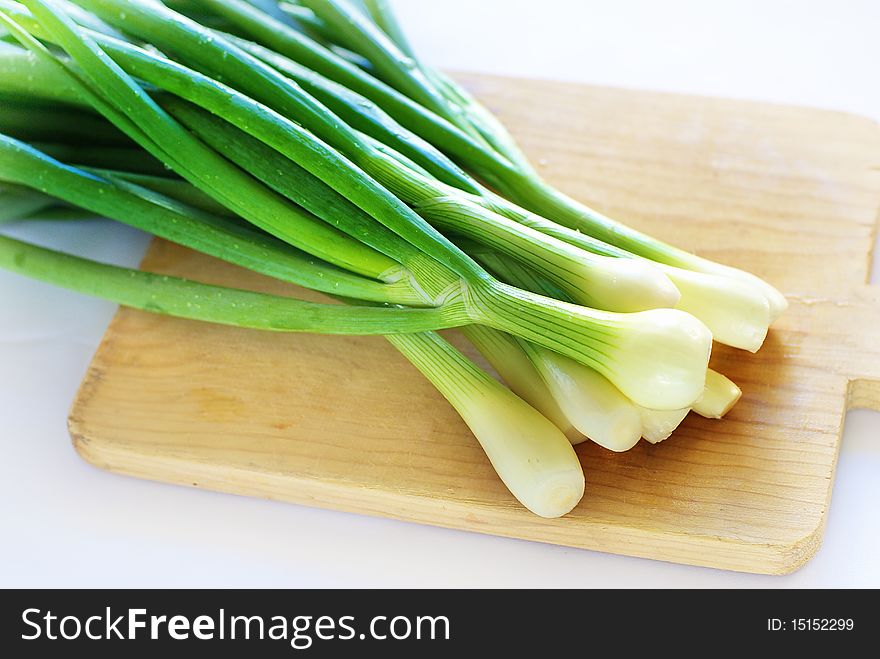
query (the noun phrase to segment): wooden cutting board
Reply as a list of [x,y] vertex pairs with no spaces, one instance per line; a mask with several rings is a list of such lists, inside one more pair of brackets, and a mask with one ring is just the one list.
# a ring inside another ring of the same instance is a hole
[[[743,399],[723,422],[690,416],[671,439],[654,447],[643,442],[627,454],[613,454],[589,443],[578,447],[587,477],[586,497],[570,515],[544,521],[522,509],[501,484],[470,432],[440,395],[384,339],[268,334],[165,318],[123,308],[114,318],[92,362],[70,414],[70,429],[77,452],[96,466],[134,476],[209,489],[655,559],[761,573],[787,573],[804,564],[819,548],[830,498],[844,415],[851,407],[880,407],[880,293],[865,284],[880,199],[880,129],[868,119],[832,112],[751,103],[470,75],[461,79],[503,119],[550,182],[604,212],[703,256],[753,271],[784,290],[792,304],[756,356],[717,345],[711,363],[743,387]],[[143,268],[223,284],[300,295],[298,291],[163,242],[153,242]]]

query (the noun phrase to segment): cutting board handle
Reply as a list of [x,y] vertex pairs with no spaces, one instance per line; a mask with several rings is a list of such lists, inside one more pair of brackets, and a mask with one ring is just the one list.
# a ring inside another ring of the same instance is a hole
[[841,341],[847,352],[842,361],[842,373],[849,378],[847,409],[862,408],[880,411],[880,286],[867,285],[859,288],[851,298],[851,304],[836,305],[835,312],[831,316],[837,326],[831,329],[836,333],[843,333],[845,340]]

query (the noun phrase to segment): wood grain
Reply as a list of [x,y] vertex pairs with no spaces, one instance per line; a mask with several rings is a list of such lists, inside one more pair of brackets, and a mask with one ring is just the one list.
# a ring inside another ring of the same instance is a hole
[[[99,467],[144,478],[513,537],[678,562],[762,573],[786,573],[805,563],[820,545],[846,408],[855,406],[880,408],[880,293],[865,284],[880,198],[880,130],[869,120],[838,113],[750,103],[469,75],[461,78],[503,119],[550,181],[599,209],[704,256],[754,271],[781,288],[793,303],[757,356],[718,346],[712,364],[741,385],[744,398],[723,422],[689,417],[671,439],[654,447],[644,442],[626,454],[614,454],[588,443],[577,448],[587,474],[587,496],[571,514],[558,520],[541,520],[522,509],[502,486],[464,424],[434,389],[381,338],[273,335],[159,317],[124,309],[115,316],[86,376],[70,415],[70,430],[79,454]],[[144,262],[145,269],[257,289],[298,294],[296,290],[162,242],[154,242]]]

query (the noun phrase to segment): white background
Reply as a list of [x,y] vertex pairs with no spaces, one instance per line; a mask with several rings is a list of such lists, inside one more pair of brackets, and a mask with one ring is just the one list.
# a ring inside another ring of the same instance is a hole
[[[476,586],[723,586],[880,586],[880,526],[876,503],[880,500],[880,414],[861,411],[849,413],[824,545],[807,567],[787,577],[759,577],[541,545],[139,481],[104,473],[82,462],[71,448],[65,425],[66,411],[114,307],[0,272],[0,586]],[[396,0],[402,20],[424,56],[441,67],[826,107],[880,118],[880,38],[880,3],[873,1],[736,1]],[[133,231],[96,220],[62,227],[36,226],[12,231],[116,263],[135,264],[147,241]]]

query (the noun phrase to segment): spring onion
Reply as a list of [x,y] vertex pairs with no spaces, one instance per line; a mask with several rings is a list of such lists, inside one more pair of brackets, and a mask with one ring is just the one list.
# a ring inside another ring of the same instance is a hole
[[[504,483],[523,505],[540,516],[557,517],[570,511],[582,497],[584,490],[584,475],[578,459],[569,441],[554,424],[534,408],[452,350],[450,345],[436,341],[436,335],[389,336],[389,340],[435,385],[459,413],[477,438]],[[445,353],[460,366],[455,372],[443,367],[438,353]]]
[[[191,319],[273,331],[384,335],[430,381],[466,422],[509,491],[530,511],[549,518],[570,512],[584,493],[584,473],[572,445],[587,438],[612,451],[626,451],[642,438],[655,443],[666,439],[691,411],[721,418],[742,393],[729,379],[707,368],[713,339],[745,350],[757,351],[786,301],[771,285],[747,273],[677,250],[564,196],[541,179],[502,124],[462,87],[418,58],[384,0],[301,0],[297,5],[257,0],[0,0],[0,24],[9,34],[0,51],[0,220],[26,218],[62,205],[99,214],[241,267],[328,295],[333,302],[317,303],[216,286],[101,264],[0,236],[0,268],[141,309]],[[506,388],[435,332],[457,327],[498,373]]]

